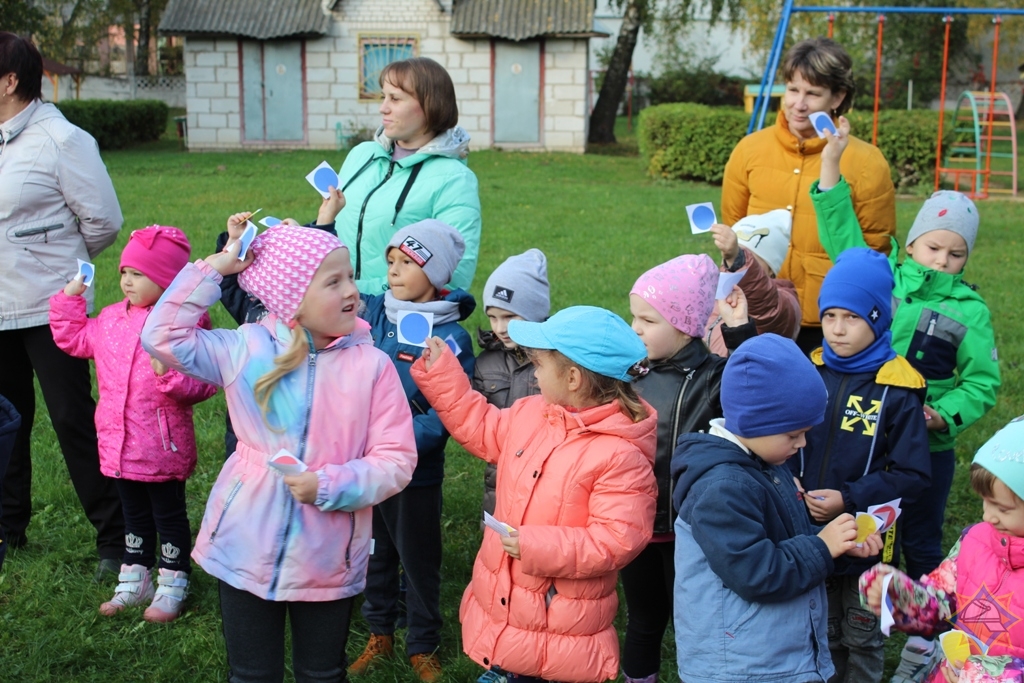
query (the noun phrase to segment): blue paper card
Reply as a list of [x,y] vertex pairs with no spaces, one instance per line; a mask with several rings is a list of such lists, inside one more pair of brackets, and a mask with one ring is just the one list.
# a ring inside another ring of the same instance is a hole
[[452,334],[449,334],[444,340],[445,344],[451,349],[452,353],[458,356],[462,351],[461,347],[457,342]]
[[326,199],[330,197],[329,190],[330,185],[337,188],[339,184],[337,173],[332,168],[327,161],[323,161],[306,176],[307,181]]
[[268,228],[274,227],[280,225],[282,222],[282,220],[271,216],[267,216],[257,221],[262,225]]
[[405,311],[399,311],[397,317],[398,339],[399,343],[426,348],[426,340],[432,335],[433,317],[433,312]]
[[240,249],[238,257],[240,261],[245,259],[246,253],[257,234],[257,226],[250,221],[246,221],[246,226],[245,230],[239,239],[240,243]]
[[693,235],[708,232],[717,221],[713,203],[707,202],[685,206]]
[[826,131],[835,136],[838,132],[830,116],[824,112],[814,112],[809,115],[809,119],[818,135],[819,138],[825,138]]
[[93,282],[95,273],[95,267],[93,264],[81,259],[77,259],[78,269],[78,275],[82,276],[83,284],[87,287],[91,286]]

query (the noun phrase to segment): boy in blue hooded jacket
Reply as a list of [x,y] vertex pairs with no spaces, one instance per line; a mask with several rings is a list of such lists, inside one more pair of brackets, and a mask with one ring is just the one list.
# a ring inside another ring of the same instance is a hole
[[[834,673],[827,646],[825,578],[833,571],[836,559],[845,553],[860,556],[877,553],[882,539],[875,533],[857,549],[854,517],[843,513],[823,528],[811,524],[785,462],[804,444],[806,432],[824,419],[827,396],[821,378],[793,341],[770,333],[745,341],[731,356],[722,375],[721,401],[724,418],[712,420],[710,432],[682,435],[672,459],[673,501],[679,512],[676,522],[674,617],[679,677],[688,683],[722,683],[742,680],[781,683],[827,682]],[[779,377],[786,376],[786,392],[779,391]]]
[[[810,355],[829,391],[825,419],[808,433],[806,447],[788,464],[805,491],[803,498],[812,521],[821,524],[847,513],[867,512],[868,507],[901,498],[905,505],[929,485],[931,468],[927,428],[921,401],[926,380],[893,349],[891,336],[893,276],[886,255],[866,248],[852,248],[841,253],[823,283],[818,301],[825,344]],[[879,619],[860,604],[857,582],[860,574],[878,561],[898,565],[898,537],[902,524],[898,521],[886,531],[881,555],[837,569],[827,583],[829,611],[829,644],[839,680],[854,683],[882,680],[884,655]]]

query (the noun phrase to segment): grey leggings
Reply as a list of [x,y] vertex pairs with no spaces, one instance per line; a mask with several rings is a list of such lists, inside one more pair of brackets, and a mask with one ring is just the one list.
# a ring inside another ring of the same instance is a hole
[[293,671],[296,683],[344,683],[346,679],[346,649],[353,598],[324,602],[279,602],[264,600],[246,591],[234,588],[220,580],[219,586],[223,631],[227,648],[230,683],[280,683],[284,676],[284,650],[286,613],[291,626]]

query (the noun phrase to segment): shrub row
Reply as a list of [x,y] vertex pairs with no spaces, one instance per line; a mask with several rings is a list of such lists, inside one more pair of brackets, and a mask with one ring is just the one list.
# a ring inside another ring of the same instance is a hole
[[[638,140],[640,151],[646,161],[650,176],[721,183],[725,166],[734,146],[745,136],[749,117],[742,109],[729,107],[713,108],[698,104],[680,103],[654,106],[643,110],[639,117]],[[893,181],[899,191],[908,190],[919,184],[929,184],[934,174],[938,119],[935,112],[923,110],[884,110],[879,113],[878,146],[890,164]],[[860,138],[871,140],[872,112],[856,111],[849,114],[854,133]],[[955,137],[949,117],[944,128],[943,148],[948,150]],[[774,117],[769,117],[765,125],[774,125]]]
[[169,108],[164,102],[156,100],[115,101],[111,100],[70,100],[56,104],[70,122],[90,133],[96,140],[101,149],[116,149],[128,147],[139,143],[157,140],[166,130]]

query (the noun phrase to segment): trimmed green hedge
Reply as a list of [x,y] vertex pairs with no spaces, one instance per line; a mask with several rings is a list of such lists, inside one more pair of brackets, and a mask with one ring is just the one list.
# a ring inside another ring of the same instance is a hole
[[96,139],[100,149],[116,149],[128,147],[139,143],[157,140],[166,130],[169,108],[164,102],[156,100],[117,101],[113,100],[69,100],[56,105],[70,122],[90,133]]
[[[749,116],[739,108],[722,107],[714,108],[698,104],[680,103],[653,106],[643,110],[639,115],[638,141],[641,154],[645,158],[650,176],[721,183],[725,166],[734,146],[745,136]],[[938,118],[935,112],[923,110],[884,110],[879,113],[879,133],[878,146],[889,162],[894,184],[898,190],[907,190],[921,183],[926,185],[931,182],[934,172]],[[854,133],[862,139],[870,140],[873,113],[857,111],[849,114]],[[949,118],[944,129],[943,147],[947,150],[955,138]],[[774,125],[774,117],[770,117],[766,125]]]

